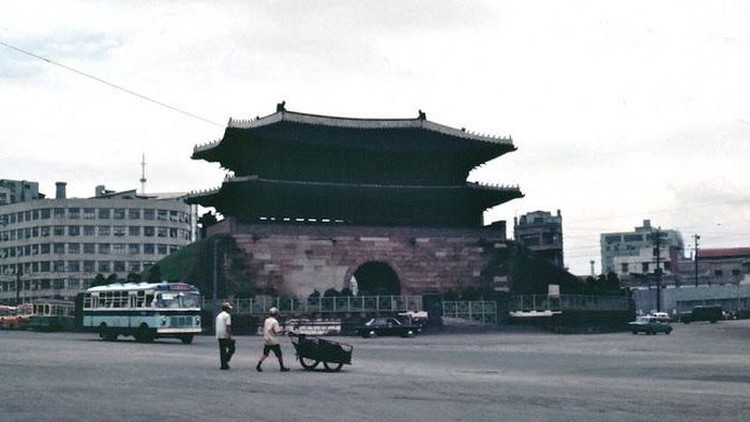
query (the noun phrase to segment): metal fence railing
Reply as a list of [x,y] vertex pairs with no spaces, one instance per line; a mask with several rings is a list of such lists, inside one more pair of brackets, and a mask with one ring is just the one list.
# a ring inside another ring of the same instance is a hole
[[541,311],[548,310],[553,311],[576,310],[616,310],[625,311],[629,309],[629,299],[622,296],[571,295],[561,295],[558,297],[551,297],[547,295],[517,295],[509,297],[508,307],[510,311]]
[[487,324],[493,324],[497,323],[497,302],[493,301],[443,301],[442,304],[443,317],[464,319]]
[[[335,313],[358,312],[395,312],[422,311],[422,296],[343,296],[341,297],[312,297],[304,299],[294,298],[286,298],[236,299],[232,301],[234,308],[234,313],[260,315],[267,313],[271,307],[277,307],[281,313],[290,314]],[[213,303],[208,299],[204,304],[204,308],[218,308],[219,303]]]

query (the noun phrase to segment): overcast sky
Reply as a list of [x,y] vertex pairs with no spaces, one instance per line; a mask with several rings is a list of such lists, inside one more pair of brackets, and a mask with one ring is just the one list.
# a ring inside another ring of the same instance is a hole
[[291,111],[354,117],[415,117],[420,108],[436,123],[493,135],[511,135],[518,149],[473,171],[470,180],[490,184],[518,184],[526,196],[487,211],[486,222],[507,220],[511,236],[513,217],[538,210],[563,213],[566,265],[576,274],[589,274],[592,259],[600,272],[599,233],[631,230],[647,219],[660,228],[682,231],[689,255],[695,234],[701,235],[700,248],[750,246],[750,1],[497,1],[121,1],[4,1],[0,18],[0,42],[49,59],[50,63],[0,44],[0,178],[38,181],[42,192],[54,198],[56,181],[67,181],[68,197],[90,197],[99,183],[113,190],[140,189],[141,155],[146,154],[147,192],[191,191],[219,187],[224,174],[217,164],[191,160],[193,146],[220,139],[229,118],[249,118],[274,112],[276,103],[284,100]]

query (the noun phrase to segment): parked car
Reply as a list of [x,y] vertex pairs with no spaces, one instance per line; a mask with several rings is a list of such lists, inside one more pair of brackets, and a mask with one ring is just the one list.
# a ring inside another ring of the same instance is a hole
[[669,335],[673,329],[670,323],[660,321],[660,320],[651,316],[638,316],[635,321],[629,323],[629,327],[633,334],[637,334],[640,332],[647,334],[655,334],[662,332]]
[[723,311],[723,307],[720,305],[707,305],[703,306],[695,306],[691,312],[683,313],[680,318],[683,323],[687,324],[698,321],[707,321],[714,323],[724,318]]
[[421,332],[421,326],[417,325],[405,324],[395,318],[389,317],[378,317],[370,320],[356,329],[357,334],[365,338],[380,336],[392,336],[411,337]]

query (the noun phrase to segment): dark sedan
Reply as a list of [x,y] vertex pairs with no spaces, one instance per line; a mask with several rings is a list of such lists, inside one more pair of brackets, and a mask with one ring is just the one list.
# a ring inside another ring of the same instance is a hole
[[421,327],[417,325],[413,325],[405,324],[395,318],[385,317],[379,317],[377,318],[373,318],[363,325],[357,328],[357,334],[366,338],[378,336],[393,336],[410,337],[416,335],[421,331]]

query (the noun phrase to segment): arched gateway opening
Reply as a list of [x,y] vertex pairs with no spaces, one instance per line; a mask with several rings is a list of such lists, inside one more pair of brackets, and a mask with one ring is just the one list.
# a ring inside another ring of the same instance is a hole
[[383,262],[368,262],[361,265],[354,273],[354,277],[356,280],[358,296],[391,295],[400,295],[401,291],[400,281],[396,272],[387,264]]

